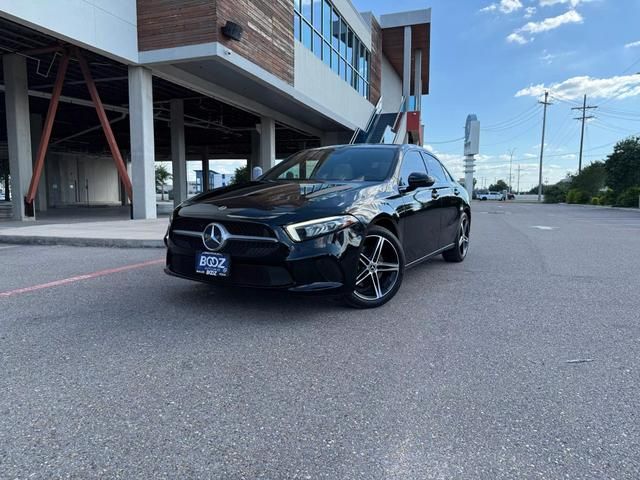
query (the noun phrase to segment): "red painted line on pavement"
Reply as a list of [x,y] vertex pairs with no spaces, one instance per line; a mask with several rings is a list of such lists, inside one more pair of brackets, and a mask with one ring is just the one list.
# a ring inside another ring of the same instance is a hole
[[8,297],[21,294],[64,285],[122,272],[142,268],[149,266],[161,264],[166,261],[163,259],[159,259],[115,268],[98,271],[92,273],[75,276],[42,284],[1,292],[0,293],[0,297]]

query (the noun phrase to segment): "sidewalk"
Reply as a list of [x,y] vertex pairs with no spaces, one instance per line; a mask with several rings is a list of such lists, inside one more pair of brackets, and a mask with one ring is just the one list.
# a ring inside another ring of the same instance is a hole
[[164,248],[163,238],[168,227],[168,217],[152,220],[124,220],[94,221],[71,223],[52,223],[48,224],[32,223],[22,223],[17,226],[17,222],[5,223],[0,223],[0,243],[50,245],[63,245],[129,248]]

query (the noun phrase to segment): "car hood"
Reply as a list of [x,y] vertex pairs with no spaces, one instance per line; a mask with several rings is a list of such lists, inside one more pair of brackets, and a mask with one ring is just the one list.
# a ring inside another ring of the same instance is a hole
[[258,181],[236,186],[221,188],[192,198],[183,203],[176,213],[179,217],[202,218],[214,220],[225,220],[254,221],[274,225],[281,225],[323,217],[348,213],[354,214],[376,201],[379,193],[385,190],[385,184],[366,182],[288,182]]

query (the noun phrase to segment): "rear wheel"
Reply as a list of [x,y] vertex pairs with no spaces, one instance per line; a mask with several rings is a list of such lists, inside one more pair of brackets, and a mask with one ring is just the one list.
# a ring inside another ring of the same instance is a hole
[[462,262],[465,258],[467,254],[469,246],[470,222],[468,214],[464,212],[461,217],[460,223],[455,242],[455,246],[449,250],[443,252],[443,258],[448,262]]
[[404,273],[405,259],[402,247],[398,239],[390,231],[374,225],[369,231],[363,243],[358,263],[354,290],[345,296],[345,301],[351,306],[358,308],[374,308],[382,305],[394,297],[401,285]]

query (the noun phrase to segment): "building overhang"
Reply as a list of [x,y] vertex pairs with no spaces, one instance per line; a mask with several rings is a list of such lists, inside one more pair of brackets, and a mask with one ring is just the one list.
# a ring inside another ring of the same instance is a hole
[[140,52],[140,63],[149,67],[159,76],[259,115],[271,116],[279,122],[308,133],[318,135],[323,131],[354,130],[360,126],[338,112],[330,110],[297,90],[294,86],[277,77],[218,42],[160,50]]
[[[412,53],[418,50],[422,50],[422,63],[421,67],[422,79],[422,94],[429,94],[430,37],[431,29],[431,9],[420,10],[382,15],[379,22],[382,30],[382,51],[400,77],[403,78],[404,40],[405,27],[411,27],[412,36]],[[411,79],[413,83],[415,72],[415,65],[412,65]]]

